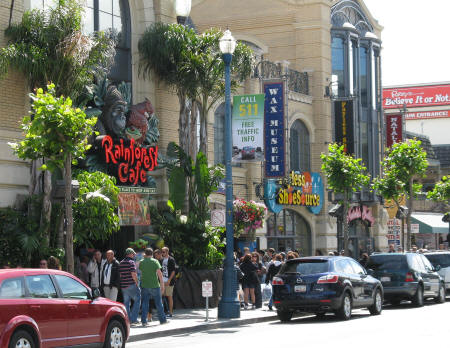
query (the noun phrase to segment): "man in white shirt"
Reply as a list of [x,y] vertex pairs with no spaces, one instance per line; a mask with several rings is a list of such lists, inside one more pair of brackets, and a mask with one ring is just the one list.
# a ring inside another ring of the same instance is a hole
[[92,289],[97,289],[101,290],[102,278],[102,271],[103,267],[106,262],[106,260],[102,258],[102,253],[98,250],[96,250],[92,259],[89,263],[87,269],[87,270],[90,275],[90,285]]

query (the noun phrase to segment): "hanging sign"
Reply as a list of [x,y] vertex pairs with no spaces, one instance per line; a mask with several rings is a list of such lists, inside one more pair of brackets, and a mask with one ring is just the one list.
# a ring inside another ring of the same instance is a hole
[[285,114],[284,105],[285,101],[284,94],[284,81],[278,82],[267,82],[263,84],[263,88],[265,97],[264,112],[264,128],[265,150],[265,176],[270,178],[279,177],[283,177],[285,174],[285,141],[284,124]]
[[322,179],[319,173],[299,172],[292,171],[288,177],[277,181],[273,180],[267,180],[265,187],[265,197],[266,204],[269,210],[275,213],[280,212],[285,206],[289,206],[293,207],[298,206],[306,206],[314,214],[319,214],[322,208],[324,199],[324,187]]
[[146,183],[147,179],[147,172],[153,171],[158,164],[157,162],[158,154],[158,147],[156,146],[143,147],[137,146],[134,139],[129,140],[125,139],[113,140],[111,136],[108,135],[101,137],[101,148],[103,151],[105,161],[108,167],[108,174],[112,175],[118,178],[118,184],[139,185]]
[[242,95],[233,97],[232,128],[233,152],[233,156],[232,160],[237,162],[250,160],[259,161],[263,161],[264,137],[263,131],[264,129],[264,94],[253,94],[251,95]]
[[335,101],[335,142],[344,146],[344,152],[348,154],[352,154],[355,152],[354,145],[354,137],[353,114],[353,101],[349,100],[345,101]]
[[401,114],[387,114],[386,117],[386,147],[390,148],[391,146],[395,144],[403,141],[403,120]]
[[150,217],[149,198],[149,194],[131,193],[119,193],[118,198],[119,202],[119,206],[118,213],[120,222],[118,223],[122,226],[150,225],[151,223]]

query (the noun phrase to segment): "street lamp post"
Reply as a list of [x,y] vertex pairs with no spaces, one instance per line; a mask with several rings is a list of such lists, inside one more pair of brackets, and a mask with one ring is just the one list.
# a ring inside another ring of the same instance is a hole
[[233,212],[233,191],[231,159],[232,159],[232,139],[230,88],[230,66],[233,54],[236,46],[236,42],[229,30],[226,30],[219,43],[225,66],[225,150],[226,172],[226,253],[224,271],[224,280],[222,296],[218,309],[218,318],[240,318],[240,306],[237,297],[237,284],[236,273],[234,269],[234,255]]

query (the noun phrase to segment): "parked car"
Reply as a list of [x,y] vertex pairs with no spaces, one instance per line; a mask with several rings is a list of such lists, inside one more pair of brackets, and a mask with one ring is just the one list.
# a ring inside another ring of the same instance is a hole
[[244,146],[241,152],[241,159],[255,159],[255,148],[250,146]]
[[450,291],[450,252],[437,251],[433,252],[425,253],[424,255],[431,263],[436,270],[440,275],[444,281],[446,291]]
[[443,280],[425,256],[418,253],[382,253],[371,255],[366,267],[369,273],[380,280],[383,284],[385,300],[397,306],[403,300],[410,300],[418,307],[423,306],[425,299],[434,298],[437,303],[441,303],[445,302],[445,288]]
[[130,329],[130,324],[125,307],[121,304],[99,296],[99,290],[93,291],[80,280],[71,274],[62,271],[42,269],[6,269],[0,271],[0,348],[16,347],[33,348],[43,348],[67,346],[96,345],[101,345],[107,348],[123,348],[128,337]]
[[321,318],[328,312],[333,312],[343,320],[348,320],[351,316],[352,308],[367,307],[372,315],[381,314],[383,298],[383,288],[380,281],[367,274],[364,268],[356,261],[348,257],[336,256],[319,256],[315,257],[306,257],[290,260],[285,263],[272,281],[274,306],[276,306],[278,316],[281,321],[289,321],[295,311],[314,313]]

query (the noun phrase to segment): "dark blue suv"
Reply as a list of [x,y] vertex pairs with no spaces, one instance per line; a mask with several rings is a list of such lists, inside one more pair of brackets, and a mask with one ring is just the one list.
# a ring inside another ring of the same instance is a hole
[[424,255],[417,253],[381,253],[379,254],[371,254],[366,267],[370,274],[379,279],[383,284],[385,300],[396,306],[403,300],[411,300],[413,304],[419,307],[424,305],[424,299],[430,298],[434,298],[437,303],[441,303],[445,302],[445,286],[443,280],[429,261]]
[[284,264],[272,282],[273,286],[273,298],[277,311],[278,316],[281,321],[289,321],[295,311],[314,313],[320,317],[329,312],[333,312],[344,320],[350,319],[352,308],[367,307],[371,314],[377,315],[382,312],[383,288],[380,281],[370,276],[360,264],[351,258],[338,256],[320,256],[318,257],[307,257],[289,260]]

